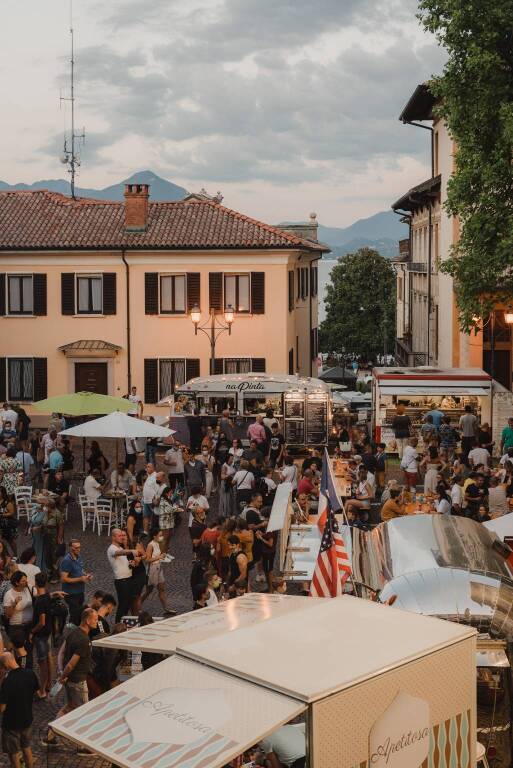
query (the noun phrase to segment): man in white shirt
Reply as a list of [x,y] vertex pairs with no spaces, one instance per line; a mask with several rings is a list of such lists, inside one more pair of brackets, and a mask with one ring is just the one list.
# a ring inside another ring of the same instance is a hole
[[45,433],[41,439],[41,446],[44,450],[44,463],[48,464],[49,460],[49,456],[56,444],[57,436],[57,432],[53,429],[52,429]]
[[110,477],[111,488],[120,490],[126,493],[135,494],[136,490],[136,482],[134,477],[130,471],[125,466],[123,462],[119,462],[117,465],[117,469],[113,470]]
[[142,494],[143,510],[143,526],[145,533],[149,530],[151,521],[153,514],[153,502],[157,494],[158,479],[155,467],[152,463],[148,463],[146,467],[147,474],[147,478],[143,486]]
[[489,466],[490,455],[487,449],[480,446],[478,447],[474,447],[470,450],[468,454],[468,458],[470,462],[471,467],[475,467],[479,464],[484,464],[485,468]]
[[117,609],[115,621],[119,622],[123,616],[128,613],[132,601],[131,584],[131,578],[132,574],[127,556],[129,554],[136,554],[133,550],[126,549],[126,533],[117,528],[112,530],[111,535],[111,543],[107,550],[107,557],[113,572],[114,578],[114,584],[117,596]]
[[450,493],[451,499],[451,505],[453,514],[460,515],[462,514],[464,497],[463,490],[463,484],[464,480],[462,476],[457,476],[453,479]]
[[93,469],[84,481],[84,492],[87,498],[90,502],[95,503],[101,497],[104,487],[99,482],[100,473],[98,469]]
[[141,397],[137,394],[137,390],[136,386],[132,386],[128,399],[134,406],[128,413],[135,416],[142,417],[143,409],[143,405]]
[[192,492],[187,501],[186,509],[189,513],[188,524],[189,529],[192,525],[193,519],[193,512],[198,508],[204,509],[205,513],[209,511],[209,503],[206,497],[201,494],[201,489],[193,487]]
[[306,748],[305,725],[303,722],[296,725],[286,725],[281,727],[260,742],[260,745],[265,754],[270,766],[274,767],[282,765],[288,768],[303,768],[306,764]]
[[0,427],[6,422],[10,422],[12,429],[16,430],[16,426],[18,418],[18,415],[6,401],[0,411]]
[[409,488],[413,488],[416,486],[418,478],[418,464],[419,456],[417,450],[417,446],[418,442],[417,438],[410,438],[407,445],[404,450],[403,457],[400,465],[405,474],[405,481]]
[[500,462],[499,460],[500,465],[504,466],[507,461],[509,461],[513,462],[513,448],[508,448],[507,452],[501,456]]
[[177,443],[174,442],[164,455],[164,463],[168,468],[168,474],[169,486],[174,489],[175,489],[178,483],[184,484],[184,465],[183,456],[181,448]]

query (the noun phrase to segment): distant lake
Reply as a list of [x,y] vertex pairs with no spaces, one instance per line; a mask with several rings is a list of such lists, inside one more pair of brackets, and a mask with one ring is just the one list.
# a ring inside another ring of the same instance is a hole
[[318,305],[319,323],[325,319],[326,315],[324,301],[326,286],[330,280],[330,274],[333,267],[337,264],[337,260],[327,260],[321,259],[318,263],[318,279],[319,283],[318,300]]

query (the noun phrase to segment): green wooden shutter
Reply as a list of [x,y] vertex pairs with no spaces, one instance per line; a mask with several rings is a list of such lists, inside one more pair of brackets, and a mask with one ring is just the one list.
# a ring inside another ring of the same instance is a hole
[[4,357],[0,357],[0,400],[2,404],[7,398],[6,376],[7,372],[7,359]]
[[293,311],[294,307],[294,270],[289,270],[288,275],[288,306],[289,312]]
[[265,310],[265,272],[251,272],[251,312],[254,314],[264,314]]
[[34,376],[33,391],[33,397],[34,401],[42,400],[47,398],[47,358],[33,358],[33,372]]
[[61,273],[61,310],[63,315],[75,315],[75,273]]
[[187,273],[187,311],[190,312],[193,308],[196,305],[201,308],[200,283],[200,273]]
[[158,314],[159,309],[158,304],[158,273],[145,273],[145,314]]
[[186,381],[200,376],[200,360],[196,359],[186,358]]
[[266,371],[266,362],[265,358],[252,358],[251,364],[251,368],[252,372],[265,373]]
[[47,316],[47,275],[42,273],[35,273],[33,276],[33,314],[37,316]]
[[159,398],[158,364],[158,359],[144,359],[144,402],[150,404],[157,403]]
[[108,315],[116,315],[116,273],[103,273],[103,314]]
[[216,375],[222,375],[224,372],[224,358],[215,358],[214,363],[214,369],[213,373]]
[[209,305],[208,309],[223,310],[223,272],[209,272]]

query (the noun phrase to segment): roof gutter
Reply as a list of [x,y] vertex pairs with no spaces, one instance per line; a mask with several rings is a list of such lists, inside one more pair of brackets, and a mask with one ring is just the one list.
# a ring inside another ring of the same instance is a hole
[[127,354],[127,391],[130,395],[132,383],[131,358],[131,328],[130,305],[130,274],[129,265],[126,259],[126,251],[123,247],[121,250],[121,257],[125,266],[126,288],[126,304],[125,308],[126,318],[126,332]]

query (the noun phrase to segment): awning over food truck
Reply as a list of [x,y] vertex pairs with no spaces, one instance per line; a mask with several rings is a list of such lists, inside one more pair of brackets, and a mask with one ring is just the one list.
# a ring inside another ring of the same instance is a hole
[[124,768],[218,768],[306,709],[301,702],[175,655],[52,723],[52,727],[58,734],[87,747],[113,763]]
[[482,370],[477,368],[463,369],[442,369],[423,366],[414,368],[373,368],[373,375],[383,395],[404,395],[408,394],[435,395],[489,395],[491,390],[491,376]]
[[178,645],[234,631],[245,626],[250,626],[293,611],[304,610],[306,605],[305,597],[275,594],[250,593],[235,599],[227,600],[198,611],[194,611],[148,625],[94,641],[95,646],[132,651],[140,650],[164,654],[174,654]]

